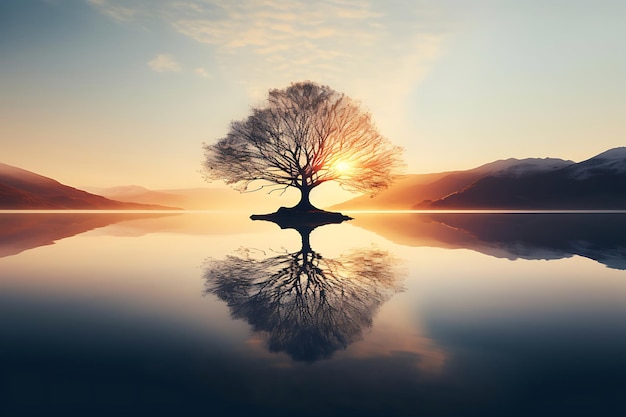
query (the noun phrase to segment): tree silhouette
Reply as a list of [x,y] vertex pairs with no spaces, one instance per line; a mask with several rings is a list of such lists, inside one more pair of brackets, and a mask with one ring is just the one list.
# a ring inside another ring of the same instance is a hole
[[233,318],[246,320],[256,332],[266,332],[269,336],[269,350],[273,352],[287,352],[294,360],[310,362],[329,357],[337,350],[343,349],[361,337],[363,329],[371,326],[374,315],[380,306],[395,293],[401,290],[394,261],[387,252],[374,248],[354,250],[336,259],[325,258],[311,249],[309,241],[309,233],[314,227],[298,229],[302,237],[302,247],[300,251],[266,256],[263,252],[245,249],[222,260],[209,261],[204,273],[206,293],[216,295],[228,304]]
[[345,189],[356,192],[374,193],[389,186],[402,163],[400,148],[393,145],[378,132],[371,119],[370,114],[360,109],[357,102],[327,87],[307,81],[293,84],[285,89],[270,90],[266,106],[252,109],[252,114],[244,120],[232,122],[226,136],[214,144],[205,144],[204,174],[207,180],[223,180],[239,191],[248,191],[252,182],[259,188],[272,187],[272,191],[295,187],[301,191],[301,200],[293,209],[305,211],[315,210],[308,197],[314,187],[329,181],[336,181]]

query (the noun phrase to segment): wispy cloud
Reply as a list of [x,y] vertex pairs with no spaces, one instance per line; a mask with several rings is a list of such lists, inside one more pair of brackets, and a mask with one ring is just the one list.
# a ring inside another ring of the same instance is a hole
[[211,78],[211,74],[204,68],[200,67],[194,69],[194,72],[201,77],[206,78]]
[[[374,111],[377,106],[397,118],[406,97],[424,76],[439,53],[446,31],[440,26],[435,26],[432,22],[439,22],[431,2],[427,0],[237,0],[88,0],[102,12],[114,17],[128,15],[138,21],[146,20],[162,22],[166,27],[207,46],[218,66],[210,72],[220,71],[225,76],[244,86],[252,97],[271,88],[280,87],[295,81],[308,79],[323,83],[360,98]],[[181,67],[174,62],[158,57],[150,63],[154,70],[175,70]]]
[[[415,39],[440,37],[442,33],[424,29],[432,17],[430,9],[424,6],[425,1],[381,0],[290,0],[286,1],[272,0],[87,0],[102,12],[117,19],[158,19],[183,35],[211,46],[223,67],[245,80],[254,82],[252,71],[261,79],[299,79],[303,77],[333,80],[332,73],[352,77],[376,73],[384,68],[391,77],[389,62],[400,64],[407,55],[422,55],[427,59],[431,58],[432,42],[426,50],[420,50],[422,42]],[[282,62],[286,65],[275,67]]]
[[179,63],[171,56],[166,54],[158,54],[155,58],[151,60],[147,63],[150,68],[157,72],[176,72],[181,71],[181,67]]
[[[284,2],[251,0],[232,2],[213,0],[203,13],[191,13],[175,14],[170,11],[166,12],[168,22],[175,30],[200,42],[214,45],[221,60],[230,67],[237,67],[237,61],[242,58],[246,61],[256,61],[255,70],[265,69],[275,75],[291,78],[298,75],[292,72],[308,72],[312,76],[326,72],[330,63],[343,64],[336,60],[342,56],[344,60],[359,50],[368,47],[370,42],[376,38],[378,29],[372,24],[384,17],[381,13],[374,11],[368,3],[363,1],[325,1],[315,2],[296,0]],[[271,67],[275,62],[290,62],[291,66]],[[306,66],[306,71],[298,71],[299,66]],[[288,73],[284,73],[287,67],[291,68]]]
[[121,21],[132,21],[139,11],[139,9],[129,7],[123,3],[115,0],[110,1],[108,0],[87,0],[87,2],[99,9],[103,13],[116,20]]

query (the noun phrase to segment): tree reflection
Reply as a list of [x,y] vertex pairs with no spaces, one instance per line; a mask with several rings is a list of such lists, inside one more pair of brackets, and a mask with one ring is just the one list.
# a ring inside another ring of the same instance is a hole
[[310,362],[329,357],[337,350],[343,349],[361,337],[363,329],[370,327],[377,309],[395,293],[401,290],[394,260],[386,251],[375,248],[353,250],[335,259],[328,259],[311,249],[309,236],[315,225],[296,227],[302,238],[302,247],[299,251],[268,254],[262,251],[244,248],[222,260],[212,260],[208,262],[204,276],[206,280],[206,293],[215,294],[230,307],[232,317],[246,320],[256,332],[267,332],[270,352],[285,352],[295,360]]

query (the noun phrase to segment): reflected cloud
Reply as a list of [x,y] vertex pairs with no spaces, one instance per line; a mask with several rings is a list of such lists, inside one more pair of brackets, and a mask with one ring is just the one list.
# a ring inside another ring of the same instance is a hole
[[567,258],[575,255],[592,259],[614,269],[626,270],[626,215],[616,213],[464,213],[414,213],[410,214],[358,214],[352,224],[372,231],[396,243],[411,246],[424,246],[471,249],[495,257],[511,259],[541,259],[545,260]]
[[246,320],[251,326],[254,332],[266,335],[270,352],[286,352],[293,360],[311,362],[331,357],[333,353],[360,339],[364,330],[372,326],[373,319],[380,306],[394,294],[402,290],[395,259],[387,252],[374,247],[351,250],[334,259],[326,258],[311,248],[309,236],[315,225],[296,227],[302,238],[302,248],[295,252],[268,252],[244,247],[225,259],[208,261],[204,273],[206,294],[213,294],[228,304],[233,318]]

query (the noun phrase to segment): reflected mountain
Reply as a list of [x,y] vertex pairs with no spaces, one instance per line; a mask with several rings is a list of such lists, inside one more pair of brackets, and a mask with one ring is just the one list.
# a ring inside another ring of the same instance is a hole
[[20,253],[26,250],[42,246],[51,245],[56,241],[119,222],[129,220],[154,218],[174,215],[175,214],[156,213],[80,213],[61,212],[57,213],[4,213],[0,215],[0,258]]
[[326,258],[310,248],[310,233],[317,225],[293,226],[302,236],[302,248],[295,252],[268,253],[258,250],[244,248],[222,260],[208,260],[204,275],[207,294],[213,294],[228,304],[233,318],[246,320],[252,327],[253,331],[267,334],[270,352],[284,352],[297,361],[312,362],[332,356],[335,351],[344,349],[362,337],[363,330],[369,328],[379,307],[395,293],[402,290],[394,259],[385,251],[374,248],[355,249],[335,259]]
[[626,270],[626,214],[613,213],[410,213],[406,214],[358,214],[352,224],[372,231],[396,243],[411,246],[423,246],[470,249],[496,257],[511,259],[560,259],[576,255],[592,259],[614,269]]

